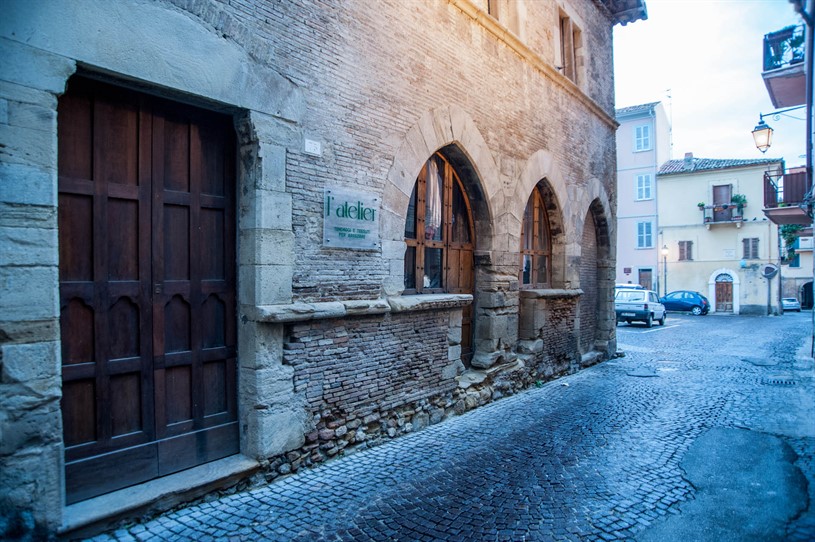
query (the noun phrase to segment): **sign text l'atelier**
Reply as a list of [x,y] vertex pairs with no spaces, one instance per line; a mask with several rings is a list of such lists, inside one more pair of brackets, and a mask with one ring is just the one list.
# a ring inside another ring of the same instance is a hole
[[374,250],[380,248],[379,227],[379,198],[371,194],[351,191],[335,188],[324,188],[324,218],[323,243],[324,247]]

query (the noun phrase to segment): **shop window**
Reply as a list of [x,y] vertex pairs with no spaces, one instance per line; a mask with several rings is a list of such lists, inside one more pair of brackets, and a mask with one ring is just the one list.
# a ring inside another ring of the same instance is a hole
[[405,256],[405,293],[459,293],[472,290],[474,235],[470,206],[463,186],[453,167],[444,157],[437,153],[425,163],[418,177],[409,202],[405,228],[405,241],[407,245]]
[[549,287],[551,280],[551,239],[549,222],[543,198],[539,189],[535,188],[527,204],[524,214],[521,235],[521,260],[520,283],[522,287],[533,288],[542,288]]

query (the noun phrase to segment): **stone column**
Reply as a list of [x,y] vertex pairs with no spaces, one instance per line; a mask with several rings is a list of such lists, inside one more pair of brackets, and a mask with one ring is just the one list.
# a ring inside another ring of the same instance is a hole
[[283,365],[283,324],[257,322],[246,316],[255,313],[254,307],[292,303],[292,279],[294,263],[294,236],[292,232],[292,195],[286,192],[286,147],[276,143],[285,129],[276,118],[253,111],[238,119],[237,126],[240,140],[239,249],[240,302],[242,315],[239,327],[239,412],[241,423],[241,450],[245,454],[258,459],[275,455],[301,446],[304,441],[306,417],[303,401],[294,395],[293,367]]
[[0,164],[0,514],[13,522],[22,521],[27,530],[35,523],[51,531],[60,525],[63,500],[62,477],[61,370],[59,324],[59,287],[57,227],[57,95],[64,91],[65,82],[76,66],[70,60],[18,43],[0,40],[0,55],[4,60],[5,81],[0,86],[0,136],[4,155]]

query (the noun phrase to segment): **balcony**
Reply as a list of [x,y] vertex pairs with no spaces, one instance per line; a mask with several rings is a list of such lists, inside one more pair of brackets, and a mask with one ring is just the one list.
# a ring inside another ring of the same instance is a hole
[[774,223],[779,225],[790,224],[808,225],[812,223],[812,218],[809,212],[808,198],[811,186],[805,171],[783,173],[765,172],[764,179],[764,214]]
[[733,203],[725,203],[727,204],[701,205],[697,206],[703,213],[703,222],[709,230],[712,225],[725,224],[735,224],[737,228],[740,227],[743,221],[743,209],[747,206],[746,202],[740,205]]
[[804,25],[786,27],[778,31],[766,34],[764,40],[763,70],[762,75],[770,97],[775,108],[789,107],[806,104],[806,92],[804,30]]

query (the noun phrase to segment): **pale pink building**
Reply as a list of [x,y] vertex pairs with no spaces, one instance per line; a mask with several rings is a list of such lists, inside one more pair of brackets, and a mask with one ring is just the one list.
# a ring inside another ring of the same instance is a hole
[[649,289],[660,291],[658,273],[661,244],[657,211],[657,192],[656,175],[660,165],[671,158],[671,127],[661,101],[616,109],[616,116],[619,126],[616,136],[618,189],[617,194],[617,245],[616,282],[640,284]]

